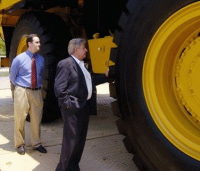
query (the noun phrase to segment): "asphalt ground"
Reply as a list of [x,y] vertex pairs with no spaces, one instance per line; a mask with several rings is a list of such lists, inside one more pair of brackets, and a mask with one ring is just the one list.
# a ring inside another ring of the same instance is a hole
[[[30,123],[26,121],[25,127],[26,155],[19,155],[14,148],[14,137],[13,133],[14,127],[13,100],[11,95],[9,77],[8,79],[9,72],[9,68],[0,68],[0,171],[54,171],[59,160],[62,138],[62,131],[63,125],[62,118],[49,123],[43,123],[41,127],[41,137],[43,145],[49,153],[42,154],[31,149],[29,136],[30,128]],[[86,143],[80,165],[81,171],[139,171],[132,160],[133,155],[127,152],[123,143],[124,136],[119,134],[115,123],[118,118],[112,114],[111,103],[115,100],[109,96],[108,83],[97,86],[97,94],[98,112],[97,116],[91,115]]]

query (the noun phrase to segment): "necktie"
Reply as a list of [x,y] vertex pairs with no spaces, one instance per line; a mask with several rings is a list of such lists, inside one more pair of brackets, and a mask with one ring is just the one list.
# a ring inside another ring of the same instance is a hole
[[37,76],[36,69],[35,56],[32,57],[31,70],[31,86],[32,88],[36,88],[37,84]]

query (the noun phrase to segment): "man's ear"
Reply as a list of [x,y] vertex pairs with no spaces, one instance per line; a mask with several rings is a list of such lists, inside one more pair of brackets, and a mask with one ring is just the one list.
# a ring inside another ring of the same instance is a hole
[[30,47],[31,42],[28,42],[28,47]]
[[75,48],[74,52],[76,53],[78,50],[78,48]]

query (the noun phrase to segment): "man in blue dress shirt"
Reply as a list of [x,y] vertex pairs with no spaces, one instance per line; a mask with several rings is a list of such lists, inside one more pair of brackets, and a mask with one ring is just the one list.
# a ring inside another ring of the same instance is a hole
[[[15,57],[12,62],[10,73],[10,82],[15,86],[14,93],[14,115],[15,119],[14,134],[15,147],[18,153],[22,155],[25,154],[25,142],[24,138],[25,136],[24,127],[27,115],[30,114],[31,135],[30,133],[31,144],[34,150],[36,150],[42,153],[47,153],[46,149],[42,146],[40,138],[40,128],[42,116],[43,106],[43,101],[41,89],[42,83],[42,76],[44,69],[44,58],[40,55],[35,52],[40,51],[40,41],[39,37],[35,34],[27,35],[27,39],[26,41],[28,49],[24,52]],[[32,60],[35,60],[36,70],[35,84],[33,88],[31,76],[33,72],[32,65]]]

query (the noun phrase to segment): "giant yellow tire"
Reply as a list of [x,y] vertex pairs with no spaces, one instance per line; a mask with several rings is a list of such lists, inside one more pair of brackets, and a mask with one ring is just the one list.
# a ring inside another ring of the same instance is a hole
[[163,171],[199,171],[200,169],[200,69],[200,2],[192,0],[150,0],[139,1],[133,0],[129,0],[127,4],[128,13],[124,13],[121,18],[121,30],[115,33],[118,47],[116,58],[116,82],[119,108],[122,114],[121,118],[117,123],[120,132],[126,135],[125,143],[129,150],[134,153],[134,159],[137,165],[140,170]]

